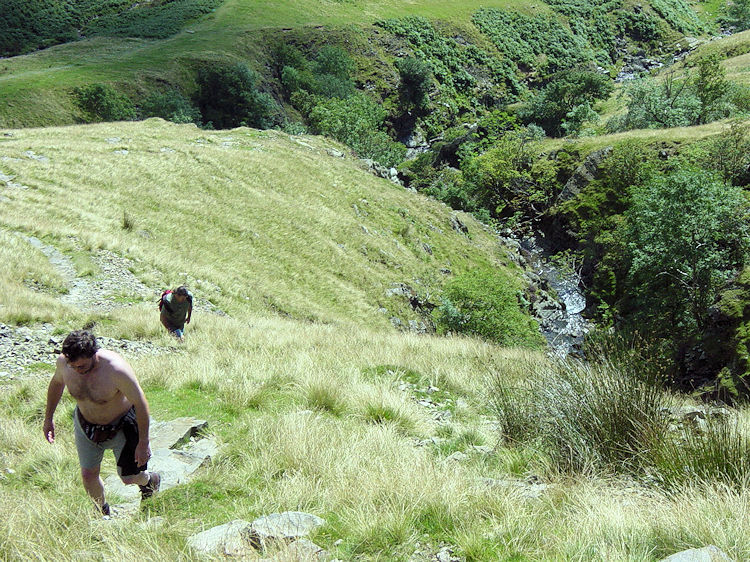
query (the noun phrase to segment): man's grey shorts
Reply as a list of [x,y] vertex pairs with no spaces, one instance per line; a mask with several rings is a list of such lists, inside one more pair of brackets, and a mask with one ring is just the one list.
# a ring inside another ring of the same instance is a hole
[[[106,441],[99,443],[90,440],[85,434],[80,424],[78,417],[76,408],[73,413],[74,431],[75,441],[81,468],[86,469],[93,469],[99,467],[102,461],[105,450],[112,449],[117,462],[126,443],[126,439],[123,430],[118,431],[114,437]],[[122,475],[122,468],[117,466],[118,475]]]

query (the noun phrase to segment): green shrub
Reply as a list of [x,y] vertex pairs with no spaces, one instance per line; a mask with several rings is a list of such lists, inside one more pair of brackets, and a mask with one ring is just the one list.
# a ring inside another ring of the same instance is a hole
[[[189,22],[212,11],[224,1],[222,0],[172,0],[174,1],[141,5],[131,2],[127,2],[130,6],[120,8],[116,10],[109,9],[97,17],[83,20],[82,32],[86,35],[99,35],[129,37],[155,38],[165,38],[177,33]],[[116,0],[114,4],[122,4]]]
[[4,0],[0,16],[0,56],[12,56],[66,42],[78,40],[81,36],[104,35],[156,38],[164,38],[179,32],[187,22],[208,13],[221,4],[222,0],[177,0],[140,4],[131,0],[69,0],[64,2],[53,0]]
[[477,27],[490,38],[499,51],[522,70],[537,70],[544,74],[551,74],[559,71],[581,66],[594,60],[594,54],[584,38],[573,33],[554,16],[543,15],[530,17],[517,12],[507,12],[494,9],[482,8],[472,15],[472,20]]
[[364,94],[357,94],[345,99],[333,98],[319,101],[311,110],[309,116],[310,125],[319,133],[327,135],[346,144],[356,151],[361,157],[375,160],[386,166],[393,166],[403,160],[406,150],[405,146],[392,140],[381,128],[386,115],[384,109]]
[[151,94],[142,101],[140,107],[141,113],[144,118],[153,117],[160,117],[176,123],[188,123],[192,122],[200,125],[201,121],[201,113],[195,106],[177,90],[170,90],[166,92],[156,92]]
[[734,0],[725,4],[722,13],[719,18],[719,22],[724,26],[731,29],[735,32],[743,31],[750,28],[750,0]]
[[258,75],[242,63],[229,64],[225,63],[203,67],[199,70],[197,80],[199,89],[197,99],[204,122],[210,123],[217,128],[230,128],[240,126],[246,126],[266,129],[280,125],[282,121],[280,108],[273,98],[268,94],[261,92],[257,89]]
[[323,46],[313,60],[307,60],[304,56],[296,47],[288,45],[279,45],[274,50],[274,58],[285,95],[290,100],[296,92],[303,91],[325,98],[347,98],[356,91],[352,76],[357,68],[354,61],[346,51],[338,47],[332,46]]
[[397,62],[396,66],[400,74],[399,93],[402,105],[407,109],[414,109],[418,111],[425,110],[429,101],[428,95],[432,79],[431,72],[428,65],[425,62],[413,57],[407,57]]
[[90,119],[100,121],[113,121],[132,120],[136,119],[136,108],[128,96],[119,92],[115,88],[108,84],[97,83],[77,88],[73,92],[76,104],[87,113]]
[[539,347],[543,341],[537,323],[521,310],[516,284],[509,275],[501,270],[497,270],[477,268],[457,276],[445,286],[442,305],[437,309],[437,324],[440,332],[464,333],[479,336],[504,345],[516,345],[528,347]]
[[663,176],[656,176],[633,192],[631,206],[626,213],[628,224],[627,234],[631,256],[631,264],[628,277],[639,321],[654,332],[666,331],[667,337],[693,333],[705,327],[711,305],[728,279],[744,264],[750,243],[746,218],[748,204],[741,188],[726,184],[705,170],[683,168]]
[[[521,119],[528,123],[535,123],[543,128],[550,136],[561,136],[564,132],[573,133],[578,131],[584,119],[588,117],[591,111],[591,106],[597,100],[606,98],[610,95],[614,87],[608,76],[589,71],[569,71],[555,75],[547,85],[536,94],[520,113]],[[581,107],[584,111],[581,115]]]

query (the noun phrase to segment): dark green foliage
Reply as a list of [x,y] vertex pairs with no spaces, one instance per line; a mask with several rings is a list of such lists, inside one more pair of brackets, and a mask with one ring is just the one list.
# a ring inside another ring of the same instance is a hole
[[733,30],[734,32],[738,32],[750,29],[750,0],[733,0],[726,3],[719,20],[722,25]]
[[543,74],[549,74],[583,65],[594,60],[593,53],[583,37],[574,34],[555,17],[541,15],[532,17],[515,12],[506,12],[495,9],[482,9],[473,14],[473,21],[477,27],[491,39],[498,49],[502,53],[522,70],[536,70]]
[[399,96],[402,104],[407,110],[412,109],[420,112],[426,109],[429,101],[428,96],[431,84],[432,76],[429,67],[425,62],[413,57],[407,57],[397,62],[396,66],[399,72],[400,77],[399,90]]
[[594,102],[609,96],[614,87],[608,76],[589,71],[567,71],[553,76],[549,83],[537,93],[520,113],[520,117],[528,123],[535,123],[541,126],[550,136],[560,136],[565,133],[575,132],[581,125],[580,120],[575,120],[575,109],[582,107],[590,109]]
[[258,75],[242,63],[229,64],[223,63],[204,67],[199,70],[197,81],[199,86],[197,100],[204,122],[210,123],[217,128],[230,128],[240,126],[246,126],[260,128],[271,128],[280,124],[282,120],[279,107],[270,95],[259,91],[257,87]]
[[688,126],[710,122],[719,119],[741,114],[747,110],[746,103],[750,103],[750,95],[744,94],[741,87],[733,86],[725,79],[725,72],[718,53],[701,58],[698,62],[696,75],[678,78],[673,71],[668,71],[660,81],[651,77],[635,81],[627,90],[629,97],[627,114],[621,119],[608,123],[608,128],[612,131],[625,129]]
[[211,11],[224,0],[169,0],[153,5],[141,5],[131,0],[69,0],[62,2],[51,0],[6,0],[0,12],[0,56],[11,56],[65,42],[77,40],[79,36],[102,35],[156,38],[165,38],[178,32],[187,22]]
[[387,166],[394,166],[402,160],[406,150],[403,145],[392,140],[381,128],[386,115],[384,108],[363,94],[357,94],[344,99],[333,98],[319,101],[312,108],[309,115],[310,124],[318,133],[330,136],[346,144],[359,153],[360,157],[373,159]]
[[719,172],[724,180],[738,186],[747,186],[750,182],[750,126],[740,121],[733,121],[728,130],[722,133],[712,141],[712,145],[705,159],[704,164],[706,168],[713,169]]
[[638,308],[633,311],[643,325],[655,331],[666,330],[666,335],[684,336],[696,330],[702,330],[706,324],[709,308],[730,276],[742,267],[748,251],[747,203],[740,188],[725,184],[704,171],[683,168],[664,176],[656,176],[633,192],[631,208],[625,213],[628,219],[628,238],[631,257],[629,280]]
[[165,38],[178,33],[188,22],[208,13],[221,4],[224,0],[174,0],[155,5],[141,6],[136,9],[130,9],[104,15],[95,19],[83,27],[83,35],[101,35],[126,37]]
[[510,276],[500,270],[477,268],[460,275],[449,282],[445,288],[442,303],[437,312],[438,327],[440,331],[476,335],[504,345],[517,345],[529,347],[539,347],[543,342],[535,321],[522,311],[519,302],[518,293]]
[[283,44],[278,46],[274,50],[274,57],[276,65],[286,98],[290,100],[296,92],[303,91],[324,98],[345,98],[356,92],[352,76],[356,69],[356,65],[348,53],[339,47],[331,46],[323,46],[313,60],[307,60],[298,49],[290,45]]
[[108,84],[97,83],[74,89],[75,103],[88,114],[89,119],[96,121],[113,121],[132,120],[136,119],[136,109],[129,97]]
[[714,109],[722,97],[727,93],[729,84],[726,79],[726,73],[721,63],[721,57],[717,54],[711,54],[700,59],[698,63],[698,71],[694,83],[696,92],[696,96],[700,102],[700,109],[698,119],[698,123],[706,123],[710,121]]
[[553,160],[538,157],[538,151],[529,129],[523,129],[505,134],[495,141],[490,148],[479,154],[466,154],[460,166],[472,198],[480,206],[488,210],[493,217],[504,219],[512,224],[520,220],[536,218],[550,207],[562,187],[557,180],[557,164]]
[[659,26],[657,22],[651,15],[644,11],[635,11],[623,10],[618,13],[616,23],[617,28],[620,34],[625,35],[636,41],[644,43],[654,43],[663,37]]
[[672,28],[684,34],[700,34],[705,30],[697,15],[684,0],[651,0],[651,5],[655,12],[659,14]]
[[201,124],[201,113],[195,106],[177,90],[170,90],[163,93],[157,92],[150,95],[141,102],[140,107],[141,113],[144,118],[153,117],[160,117],[176,123],[192,123]]
[[517,78],[514,64],[510,61],[475,45],[460,44],[456,39],[438,31],[427,19],[419,17],[409,17],[400,19],[383,20],[375,24],[406,42],[413,51],[416,58],[428,66],[438,86],[438,96],[434,103],[441,108],[425,119],[433,134],[437,134],[453,121],[459,113],[478,109],[479,104],[490,106],[514,100],[523,89]]

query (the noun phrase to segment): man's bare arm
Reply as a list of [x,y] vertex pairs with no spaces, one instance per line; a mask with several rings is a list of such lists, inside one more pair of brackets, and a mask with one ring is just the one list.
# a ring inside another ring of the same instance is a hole
[[113,364],[115,382],[116,386],[130,402],[134,404],[139,433],[139,442],[136,448],[135,456],[137,464],[142,465],[147,463],[151,453],[150,449],[149,428],[150,423],[149,408],[145,395],[138,382],[133,370],[124,359],[120,358]]
[[63,371],[65,367],[65,358],[61,355],[57,360],[55,373],[50,381],[47,392],[47,397],[43,427],[44,436],[49,443],[53,443],[55,438],[54,414],[61,398],[65,387],[63,376]]

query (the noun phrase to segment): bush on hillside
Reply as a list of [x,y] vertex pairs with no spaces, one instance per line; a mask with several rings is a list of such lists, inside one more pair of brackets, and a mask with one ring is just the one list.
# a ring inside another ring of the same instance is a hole
[[554,76],[548,84],[538,92],[520,112],[519,116],[527,123],[534,123],[542,127],[551,136],[560,136],[566,133],[570,134],[578,131],[583,122],[591,111],[591,106],[596,101],[608,97],[614,89],[612,82],[608,76],[596,72],[586,71],[564,72]]
[[317,133],[327,135],[351,147],[362,157],[375,160],[386,166],[394,166],[402,161],[407,147],[392,140],[382,129],[386,113],[384,109],[364,94],[357,94],[345,99],[332,98],[319,100],[310,111],[308,120]]
[[748,110],[750,95],[746,94],[747,89],[727,82],[719,54],[714,54],[699,59],[696,75],[679,78],[671,70],[660,80],[648,77],[636,81],[626,90],[629,97],[627,115],[616,118],[608,127],[610,131],[643,128],[662,128],[697,125],[740,114]]
[[332,46],[323,46],[313,60],[307,60],[303,54],[294,46],[283,44],[274,48],[273,54],[277,71],[287,100],[292,100],[294,94],[301,91],[325,98],[347,98],[356,91],[352,76],[357,68],[354,61],[346,51],[338,47]]
[[0,56],[12,56],[62,43],[78,40],[82,36],[102,35],[134,37],[164,38],[179,32],[187,22],[208,13],[221,4],[222,0],[174,0],[166,2],[140,3],[131,0],[72,0],[63,2],[54,0],[4,0],[0,12]]
[[204,122],[210,123],[216,128],[229,128],[244,126],[266,129],[280,125],[282,121],[281,111],[278,105],[271,96],[258,90],[257,85],[260,77],[243,63],[228,64],[224,63],[204,67],[199,70],[197,79],[198,85],[197,100]]
[[156,92],[151,94],[142,101],[140,107],[141,113],[144,118],[153,117],[160,117],[176,123],[191,123],[201,124],[201,113],[195,106],[177,90],[170,90],[166,92]]
[[[167,2],[139,3],[128,1],[127,5],[116,10],[110,9],[93,17],[82,19],[82,30],[84,35],[96,35],[151,38],[167,38],[179,32],[189,22],[211,12],[223,2],[223,0],[174,0]],[[112,2],[96,2],[100,5],[108,6]],[[115,4],[122,4],[121,0],[115,0]]]
[[746,216],[748,204],[741,188],[725,183],[705,170],[682,168],[663,176],[656,176],[633,191],[631,207],[627,211],[627,235],[631,261],[628,278],[635,305],[634,313],[643,325],[656,333],[662,332],[667,336],[685,336],[702,331],[706,324],[710,305],[715,302],[720,290],[731,276],[742,267],[750,249]]
[[432,78],[431,72],[428,64],[421,60],[413,57],[407,57],[398,61],[396,65],[399,72],[400,79],[399,88],[399,96],[403,107],[407,110],[414,110],[418,112],[424,111],[427,107],[429,100],[428,94],[431,86]]
[[474,335],[509,346],[539,347],[542,343],[542,337],[535,321],[522,311],[519,302],[519,295],[510,276],[502,271],[485,268],[477,268],[457,276],[446,285],[442,298],[443,302],[437,310],[437,322],[438,330],[443,333],[458,333]]
[[77,88],[73,92],[76,104],[87,113],[89,118],[96,121],[114,121],[133,120],[137,118],[135,106],[128,96],[119,92],[115,88],[108,84],[97,83]]
[[725,27],[730,29],[735,32],[739,32],[750,29],[750,0],[732,0],[724,5],[722,13],[719,18],[720,23]]

